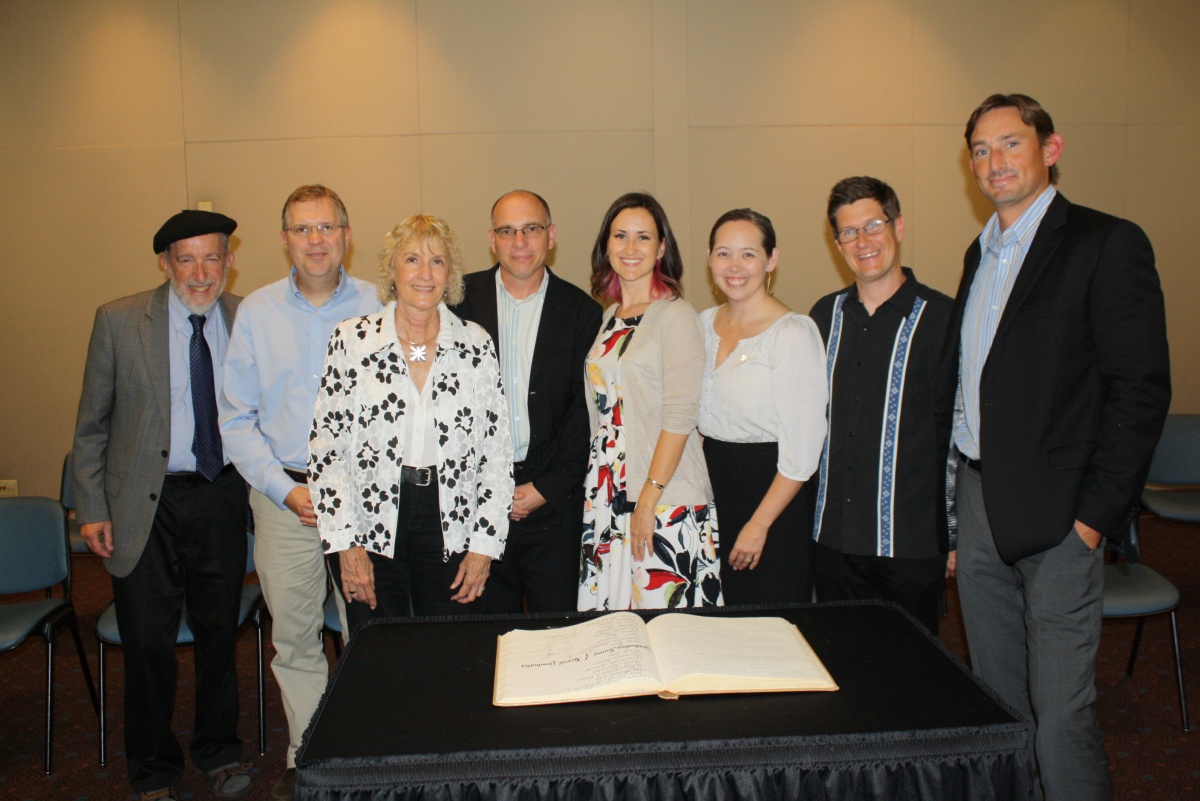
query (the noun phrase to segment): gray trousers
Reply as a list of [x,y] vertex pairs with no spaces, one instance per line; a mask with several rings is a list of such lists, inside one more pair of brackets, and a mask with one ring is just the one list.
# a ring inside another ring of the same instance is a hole
[[1007,566],[999,557],[985,513],[980,473],[960,464],[957,487],[959,529],[957,575],[960,600],[973,670],[1009,704],[1035,722],[1035,747],[1041,786],[1048,801],[1107,801],[1112,798],[1111,778],[1095,713],[1095,662],[1101,633],[1103,581],[1102,547],[1092,551],[1072,529],[1058,546]]

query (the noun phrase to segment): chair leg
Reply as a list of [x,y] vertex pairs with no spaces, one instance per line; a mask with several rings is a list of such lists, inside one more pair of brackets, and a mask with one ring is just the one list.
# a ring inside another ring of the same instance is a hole
[[1144,617],[1139,617],[1135,631],[1130,655],[1127,667],[1127,677],[1131,677],[1133,673],[1142,634],[1146,618]]
[[106,764],[106,728],[105,724],[106,704],[105,644],[102,640],[98,640],[98,655],[99,723],[99,765],[103,768]]
[[100,708],[97,693],[88,661],[86,657],[78,627],[76,616],[72,614],[68,622],[69,628],[76,647],[80,662],[94,710],[98,715]]
[[1176,613],[1173,609],[1170,613],[1170,621],[1171,625],[1180,704],[1180,708],[1182,729],[1184,733],[1189,733],[1189,724],[1188,720],[1185,689],[1182,670]]
[[45,700],[45,739],[44,762],[44,775],[48,777],[51,773],[52,747],[53,699],[53,658],[54,646],[53,639],[54,629],[53,625],[48,625],[45,632],[46,646],[46,677]]

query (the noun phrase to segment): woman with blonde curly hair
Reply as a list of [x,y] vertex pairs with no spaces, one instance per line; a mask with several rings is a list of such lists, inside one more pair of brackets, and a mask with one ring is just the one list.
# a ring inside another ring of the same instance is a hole
[[379,313],[341,322],[330,340],[310,438],[310,477],[319,532],[337,582],[347,602],[347,618],[352,631],[371,617],[476,613],[492,561],[503,554],[513,489],[511,436],[502,394],[498,361],[489,335],[480,326],[462,321],[446,308],[463,297],[463,266],[457,239],[443,219],[415,214],[388,232],[379,261],[379,297],[387,306]]

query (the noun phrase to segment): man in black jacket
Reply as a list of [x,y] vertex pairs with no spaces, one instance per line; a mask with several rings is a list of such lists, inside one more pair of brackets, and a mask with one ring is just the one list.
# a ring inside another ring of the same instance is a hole
[[555,242],[556,230],[545,200],[533,192],[517,190],[503,196],[493,205],[489,238],[498,262],[493,268],[467,275],[464,301],[453,309],[461,318],[478,323],[490,333],[498,351],[514,441],[515,490],[509,536],[503,560],[493,565],[486,595],[488,613],[520,612],[524,601],[530,611],[568,611],[576,609],[583,502],[582,483],[587,470],[590,435],[584,387],[584,360],[600,327],[601,307],[580,289],[553,274],[544,263]]
[[1108,799],[1112,791],[1102,739],[1095,718],[1095,662],[1103,615],[1102,539],[1120,537],[1142,487],[1171,397],[1163,298],[1149,241],[1137,225],[1069,202],[1053,187],[1063,143],[1045,109],[1025,95],[992,95],[974,111],[965,132],[977,185],[997,210],[968,251],[939,371],[939,434],[944,447],[957,447],[958,585],[973,668],[1002,698],[1036,723],[1035,744],[1040,780],[1046,799]]

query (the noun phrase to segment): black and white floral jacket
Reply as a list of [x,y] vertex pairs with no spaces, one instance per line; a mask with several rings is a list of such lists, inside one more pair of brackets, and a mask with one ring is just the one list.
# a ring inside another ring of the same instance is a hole
[[[337,552],[358,545],[391,558],[393,553],[401,482],[403,416],[417,401],[417,389],[407,374],[407,365],[395,326],[395,301],[378,313],[344,321],[335,330],[329,343],[310,438],[309,483],[324,551]],[[440,303],[441,326],[429,375],[437,434],[438,487],[445,555],[467,550],[500,559],[504,550],[514,489],[511,438],[496,353],[489,335],[480,326],[464,322]]]

